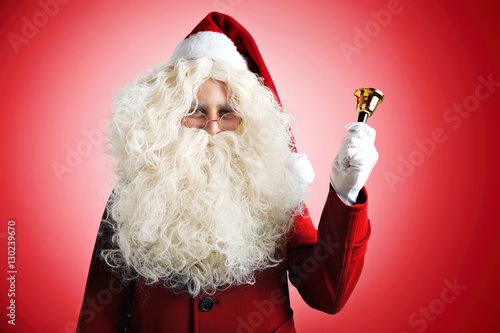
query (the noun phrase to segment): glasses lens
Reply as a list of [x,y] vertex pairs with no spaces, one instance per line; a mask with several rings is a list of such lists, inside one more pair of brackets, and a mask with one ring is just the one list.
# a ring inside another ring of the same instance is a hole
[[237,115],[233,113],[227,113],[222,116],[220,120],[220,124],[222,128],[223,129],[227,131],[233,131],[237,129],[241,122],[241,118]]
[[200,112],[193,113],[195,114],[190,115],[185,118],[185,125],[189,128],[197,128],[202,129],[206,127],[207,121],[206,115]]

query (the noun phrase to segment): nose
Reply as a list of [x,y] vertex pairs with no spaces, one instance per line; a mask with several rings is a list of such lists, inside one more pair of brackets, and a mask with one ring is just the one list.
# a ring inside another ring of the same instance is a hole
[[216,118],[215,120],[209,120],[207,125],[205,129],[209,134],[214,135],[219,133],[222,132],[222,129],[220,128],[219,121],[218,122]]

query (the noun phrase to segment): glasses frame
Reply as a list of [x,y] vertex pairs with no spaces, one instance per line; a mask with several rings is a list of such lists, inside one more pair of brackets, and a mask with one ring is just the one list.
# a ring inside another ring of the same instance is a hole
[[[224,114],[218,119],[208,119],[208,117],[205,113],[201,112],[200,113],[205,117],[206,121],[204,126],[202,127],[189,127],[187,123],[189,117],[195,114],[197,112],[194,112],[185,116],[184,116],[182,121],[185,127],[192,129],[194,128],[197,129],[201,129],[206,130],[206,129],[211,121],[215,121],[218,122],[220,128],[224,131],[233,131],[237,130],[240,125],[241,125],[243,121],[241,117],[237,114],[234,112],[229,112]],[[239,121],[237,127],[233,130],[228,130],[223,127],[221,120],[227,115],[234,115],[238,117]]]

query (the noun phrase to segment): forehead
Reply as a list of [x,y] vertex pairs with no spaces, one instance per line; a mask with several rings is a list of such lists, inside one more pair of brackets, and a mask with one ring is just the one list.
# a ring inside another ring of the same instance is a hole
[[198,90],[197,94],[197,98],[199,102],[203,102],[206,104],[216,103],[219,104],[223,104],[227,103],[227,87],[226,83],[220,81],[216,81],[210,78],[203,82]]

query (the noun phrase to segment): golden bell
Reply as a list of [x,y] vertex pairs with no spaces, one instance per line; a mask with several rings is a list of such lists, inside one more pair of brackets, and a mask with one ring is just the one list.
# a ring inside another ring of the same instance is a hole
[[360,88],[355,91],[354,95],[357,100],[357,108],[356,108],[360,118],[364,118],[364,120],[357,120],[360,121],[366,121],[366,118],[372,116],[379,104],[381,104],[384,100],[384,95],[381,91],[374,88],[366,87],[364,88]]

